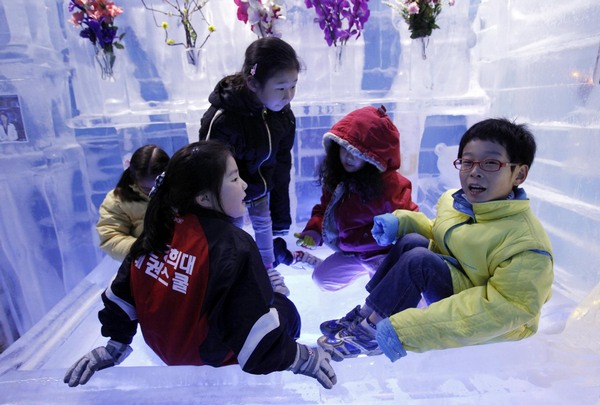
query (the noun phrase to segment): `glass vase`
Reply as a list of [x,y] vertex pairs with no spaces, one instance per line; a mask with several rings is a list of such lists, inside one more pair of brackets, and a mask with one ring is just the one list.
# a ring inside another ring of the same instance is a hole
[[428,93],[434,90],[434,77],[433,72],[434,50],[433,43],[429,37],[421,37],[411,41],[409,80],[409,89],[418,93]]
[[203,48],[188,48],[184,50],[183,57],[183,62],[182,60],[184,74],[191,80],[196,81],[206,78],[206,68],[205,53]]
[[350,45],[340,45],[329,48],[330,89],[330,94],[338,96],[350,96],[355,95],[359,87],[362,74],[362,68],[355,59],[357,55],[355,47]]
[[96,53],[95,58],[100,70],[101,78],[108,81],[115,81],[115,72],[114,68],[116,57],[112,48],[108,50],[104,49],[96,45],[95,48]]

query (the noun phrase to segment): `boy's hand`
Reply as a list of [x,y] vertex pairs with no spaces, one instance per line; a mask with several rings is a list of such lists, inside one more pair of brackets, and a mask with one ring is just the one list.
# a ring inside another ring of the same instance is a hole
[[315,231],[309,230],[301,233],[295,233],[294,236],[299,239],[296,242],[297,245],[308,249],[314,249],[321,244],[321,238],[320,234]]
[[372,234],[376,242],[381,246],[387,246],[392,244],[395,242],[398,229],[398,220],[396,216],[387,212],[386,214],[380,215],[374,217],[374,225],[372,229]]

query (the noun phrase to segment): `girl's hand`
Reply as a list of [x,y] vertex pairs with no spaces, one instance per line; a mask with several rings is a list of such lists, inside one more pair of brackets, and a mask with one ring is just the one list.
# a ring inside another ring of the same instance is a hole
[[396,216],[387,212],[386,214],[380,215],[374,217],[374,225],[371,232],[376,242],[381,246],[387,246],[393,244],[396,240],[396,235],[398,231],[398,220]]
[[321,244],[322,239],[320,234],[315,231],[310,230],[300,233],[295,233],[294,236],[299,239],[296,242],[297,245],[308,249],[314,249]]

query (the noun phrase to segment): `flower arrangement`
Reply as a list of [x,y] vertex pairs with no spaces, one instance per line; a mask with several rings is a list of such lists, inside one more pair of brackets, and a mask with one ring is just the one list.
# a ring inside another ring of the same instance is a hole
[[329,46],[345,45],[350,37],[356,35],[357,40],[360,36],[365,24],[368,20],[370,15],[370,11],[367,4],[369,0],[304,0],[308,9],[314,7],[318,17],[314,21],[318,23],[320,27],[324,32],[324,38],[327,42]]
[[233,0],[238,7],[237,18],[245,23],[250,23],[251,30],[260,38],[271,36],[281,38],[281,32],[279,29],[279,20],[286,20],[282,12],[283,0]]
[[[436,19],[442,10],[442,0],[394,0],[395,4],[385,1],[381,2],[397,11],[403,18],[408,25],[411,35],[411,39],[421,38],[422,44],[422,58],[426,59],[425,49],[428,44],[428,38],[432,33],[433,29],[440,29],[436,23]],[[455,4],[455,0],[449,0],[448,3],[451,7]]]
[[[411,32],[411,38],[414,39],[422,37],[429,37],[434,29],[440,28],[436,23],[436,19],[442,10],[442,0],[394,0],[395,4],[385,1],[382,2],[400,13],[408,25]],[[455,4],[455,0],[449,0],[449,5],[452,6]]]
[[[152,11],[155,23],[159,27],[165,29],[165,43],[170,46],[176,46],[180,45],[185,47],[188,51],[188,61],[192,64],[196,65],[196,59],[192,50],[202,48],[214,31],[215,27],[209,23],[203,13],[202,8],[207,4],[209,0],[161,0],[165,3],[174,8],[176,12],[158,10],[152,7],[147,5],[145,1],[141,0],[146,9]],[[185,33],[185,43],[181,42],[176,42],[170,37],[168,31],[170,25],[166,22],[158,23],[154,15],[154,13],[159,13],[171,17],[177,17],[183,26]],[[192,15],[198,12],[207,26],[208,33],[201,45],[196,47],[198,36],[197,32],[192,24]]]
[[118,27],[114,25],[114,19],[123,12],[123,8],[115,6],[113,1],[101,0],[70,0],[68,8],[69,12],[73,13],[72,17],[69,21],[77,28],[84,27],[80,33],[80,37],[89,39],[92,43],[94,47],[96,55],[96,59],[101,67],[103,79],[113,79],[113,67],[116,58],[114,54],[114,48],[121,49],[125,49],[120,42],[126,33],[123,33],[117,37]]

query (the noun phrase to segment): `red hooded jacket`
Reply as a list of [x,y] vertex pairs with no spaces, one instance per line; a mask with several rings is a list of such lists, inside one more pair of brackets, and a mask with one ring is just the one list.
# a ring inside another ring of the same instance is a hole
[[400,143],[398,130],[382,108],[364,107],[350,113],[337,123],[323,136],[323,145],[327,151],[333,141],[352,154],[377,167],[382,174],[383,184],[383,195],[363,203],[358,193],[348,190],[341,182],[333,194],[323,188],[321,203],[314,206],[311,217],[304,230],[313,230],[323,236],[323,242],[335,251],[357,254],[361,259],[387,253],[391,247],[382,247],[376,243],[371,233],[374,217],[381,214],[390,213],[398,209],[418,211],[418,206],[412,202],[411,195],[412,183],[398,172],[400,165]]

